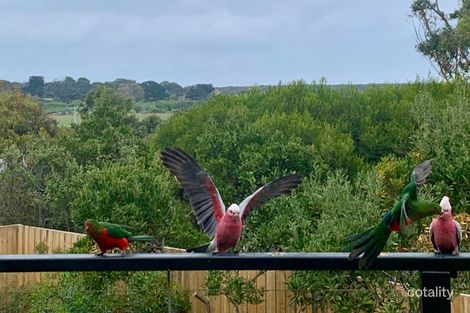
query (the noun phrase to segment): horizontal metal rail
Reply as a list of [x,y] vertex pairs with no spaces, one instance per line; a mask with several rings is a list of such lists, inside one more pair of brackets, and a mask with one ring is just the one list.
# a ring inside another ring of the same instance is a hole
[[[53,272],[76,271],[147,271],[170,270],[286,270],[358,270],[358,261],[348,261],[348,253],[241,253],[237,255],[217,255],[198,253],[165,254],[111,254],[101,257],[90,254],[54,254],[32,255],[0,255],[0,272]],[[429,253],[388,253],[380,255],[369,270],[414,271],[449,272],[470,270],[470,253],[463,253],[458,256],[436,255]]]
[[[324,270],[341,271],[358,270],[358,260],[348,261],[348,253],[242,253],[235,255],[217,255],[198,253],[189,253],[165,254],[112,254],[101,257],[90,254],[54,254],[32,255],[0,255],[0,272],[54,272],[97,271],[131,271],[214,270],[305,270],[320,271]],[[368,270],[411,271],[421,271],[421,287],[425,290],[430,290],[434,288],[446,289],[450,294],[450,280],[457,271],[470,271],[470,253],[463,253],[458,256],[444,255],[436,255],[429,253],[382,253]],[[435,297],[423,297],[421,299],[421,311],[451,313],[451,300],[445,296]],[[169,298],[169,308],[171,303]]]

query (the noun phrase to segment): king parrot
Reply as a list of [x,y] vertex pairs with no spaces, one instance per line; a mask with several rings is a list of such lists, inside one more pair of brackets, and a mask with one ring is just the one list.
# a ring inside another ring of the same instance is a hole
[[430,238],[433,245],[437,252],[438,253],[449,253],[453,255],[458,255],[462,237],[462,232],[460,224],[453,219],[452,215],[450,202],[448,197],[444,196],[440,202],[441,212],[437,218],[433,220],[430,226]]
[[244,220],[249,213],[251,209],[258,207],[273,198],[288,193],[299,185],[302,180],[301,176],[296,174],[283,177],[268,184],[258,189],[239,204],[231,204],[227,210],[217,189],[209,175],[200,167],[192,157],[183,151],[178,149],[165,149],[162,153],[161,158],[165,167],[175,176],[189,197],[190,203],[198,223],[212,241],[199,247],[187,249],[188,252],[205,252],[224,253],[235,248],[240,238]]
[[155,239],[151,236],[144,235],[140,236],[133,236],[130,232],[126,230],[127,226],[120,225],[106,222],[100,222],[93,219],[87,219],[84,224],[85,228],[85,232],[96,242],[101,252],[96,255],[102,256],[109,250],[114,248],[118,248],[123,251],[129,248],[129,243],[139,241],[152,241]]
[[349,255],[349,260],[353,260],[358,258],[362,254],[359,264],[359,269],[366,269],[372,264],[384,247],[392,231],[403,231],[406,226],[422,218],[436,214],[440,211],[440,206],[436,203],[425,201],[417,200],[417,187],[426,183],[426,179],[432,171],[432,165],[430,160],[427,160],[415,167],[411,174],[410,181],[404,188],[401,193],[400,197],[394,208],[385,214],[382,220],[379,224],[360,233],[348,237],[347,240],[351,242],[343,249],[347,251],[351,251]]

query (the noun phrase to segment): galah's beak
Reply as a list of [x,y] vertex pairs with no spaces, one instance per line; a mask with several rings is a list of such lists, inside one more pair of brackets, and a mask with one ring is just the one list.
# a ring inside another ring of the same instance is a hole
[[233,215],[234,217],[239,218],[239,213],[235,212]]

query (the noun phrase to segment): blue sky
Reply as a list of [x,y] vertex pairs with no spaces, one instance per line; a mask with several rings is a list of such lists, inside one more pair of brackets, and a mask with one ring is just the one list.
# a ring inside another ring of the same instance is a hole
[[[310,82],[324,77],[332,84],[346,83],[403,82],[436,75],[430,63],[415,51],[416,39],[409,7],[412,1],[380,0],[346,1],[330,0],[281,1],[275,0],[199,0],[189,1],[97,0],[68,1],[42,0],[0,0],[0,78],[12,81],[26,81],[30,75],[43,75],[47,81],[62,79],[66,76],[86,77],[93,81],[109,81],[120,77],[137,80],[174,81],[182,85],[211,82],[214,86],[275,84],[300,79]],[[455,1],[440,1],[451,6],[459,2]]]

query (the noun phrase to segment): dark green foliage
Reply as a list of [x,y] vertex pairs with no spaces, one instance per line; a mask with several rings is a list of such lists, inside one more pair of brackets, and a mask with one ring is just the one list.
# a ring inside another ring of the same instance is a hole
[[214,90],[212,84],[199,84],[195,85],[189,86],[184,89],[184,94],[187,99],[194,100],[201,100],[207,98]]
[[55,81],[47,83],[44,90],[44,98],[50,98],[68,103],[75,100],[79,100],[84,99],[88,92],[92,90],[92,86],[89,80],[85,78],[81,77],[76,81],[71,77],[67,77],[62,81]]
[[203,132],[205,128],[215,126],[219,130],[221,125],[229,130],[239,132],[237,128],[253,122],[265,115],[278,113],[306,115],[305,119],[312,119],[318,126],[321,121],[330,124],[329,128],[343,132],[352,138],[355,152],[370,161],[376,161],[389,154],[404,155],[410,152],[412,147],[410,140],[410,136],[420,116],[412,114],[410,110],[417,92],[427,90],[436,97],[440,98],[445,97],[447,90],[453,87],[431,82],[427,84],[419,83],[404,85],[392,85],[372,86],[361,92],[352,87],[338,88],[334,89],[327,86],[323,83],[310,85],[300,82],[296,82],[286,86],[272,87],[264,91],[255,89],[236,95],[219,95],[210,99],[207,104],[200,108],[195,108],[191,114],[170,121],[175,126],[168,126],[160,132],[160,141],[163,146],[170,143],[184,145],[184,137]]
[[470,87],[463,83],[458,83],[455,91],[449,95],[443,102],[424,94],[417,98],[416,103],[425,113],[418,124],[418,130],[412,137],[416,152],[420,157],[433,159],[434,168],[432,176],[436,182],[437,194],[449,196],[454,210],[458,212],[469,212],[470,198],[470,182],[469,178],[470,166],[469,144],[470,140]]
[[179,98],[180,99],[169,99],[154,101],[142,101],[137,103],[133,105],[133,109],[137,112],[144,112],[161,113],[179,111],[183,111],[189,109],[201,101],[191,100]]
[[63,194],[67,181],[79,172],[79,168],[70,155],[63,147],[58,146],[56,142],[44,135],[40,137],[22,136],[20,142],[14,145],[10,145],[0,156],[6,163],[6,169],[0,173],[0,224],[7,224],[22,223],[30,225],[65,228],[69,229],[71,225],[69,217],[69,203],[65,200],[70,194]]
[[156,115],[150,115],[141,120],[139,124],[135,131],[135,134],[139,137],[144,137],[151,134],[155,133],[158,127],[162,122],[161,118],[160,118]]
[[152,81],[146,81],[140,84],[143,89],[144,93],[144,100],[148,101],[152,101],[164,99],[168,98],[168,94],[166,92],[165,88],[156,82]]
[[[56,282],[42,283],[30,290],[30,296],[23,299],[22,307],[29,307],[29,309],[16,312],[49,312],[53,313],[68,312],[128,312],[135,313],[156,312],[167,313],[168,292],[166,286],[166,272],[134,272],[130,273],[118,272],[111,273],[68,273],[60,274]],[[178,313],[189,312],[190,306],[187,293],[174,285],[172,290],[173,312]]]
[[74,132],[68,137],[64,143],[81,164],[92,163],[98,160],[105,160],[118,159],[124,157],[127,152],[126,148],[135,146],[135,141],[132,135],[136,120],[128,117],[132,105],[130,100],[119,95],[101,86],[89,94],[80,108],[82,122],[78,125],[73,125]]
[[34,96],[42,97],[44,93],[44,89],[45,85],[44,82],[44,77],[40,76],[30,76],[29,79],[28,84],[27,82],[23,88],[24,92]]
[[178,83],[174,82],[163,81],[159,84],[165,89],[166,94],[169,95],[170,98],[175,99],[183,96],[184,93],[184,89]]

